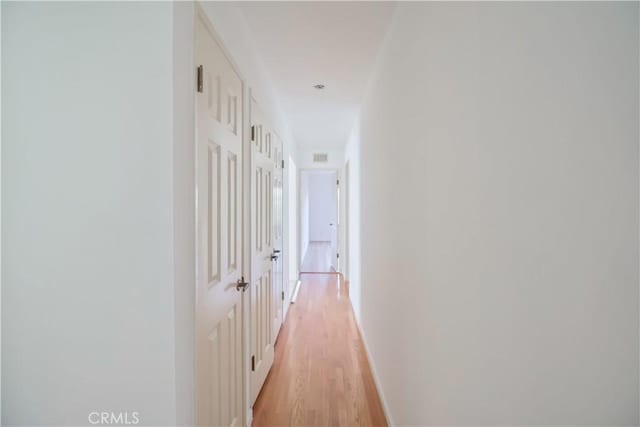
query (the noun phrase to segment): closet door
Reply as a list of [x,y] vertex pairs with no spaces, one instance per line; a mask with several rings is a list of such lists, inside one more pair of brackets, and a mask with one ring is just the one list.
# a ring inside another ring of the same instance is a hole
[[242,236],[242,81],[219,45],[205,16],[199,10],[196,14],[195,43],[195,58],[199,84],[196,95],[197,256],[196,323],[196,423],[200,426],[244,425],[242,397],[244,393],[242,366],[243,337]]

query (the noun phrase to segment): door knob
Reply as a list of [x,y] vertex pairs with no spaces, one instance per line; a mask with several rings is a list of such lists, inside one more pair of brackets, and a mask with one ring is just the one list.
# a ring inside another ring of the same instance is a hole
[[276,249],[277,250],[272,251],[277,254],[278,254],[282,251]]
[[243,276],[239,279],[238,280],[236,286],[237,291],[240,291],[245,292],[249,285],[249,283],[244,281],[244,277]]
[[271,260],[274,261],[278,259],[278,255],[276,254],[272,254],[271,256]]

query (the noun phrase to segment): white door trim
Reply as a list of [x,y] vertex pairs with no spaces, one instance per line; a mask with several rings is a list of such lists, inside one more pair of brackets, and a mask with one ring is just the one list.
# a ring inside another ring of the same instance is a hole
[[343,253],[341,253],[341,267],[344,280],[348,281],[351,274],[351,257],[350,248],[351,244],[349,235],[350,231],[350,206],[349,199],[351,191],[350,184],[350,173],[351,165],[350,160],[347,160],[345,164],[344,171],[343,182],[341,182],[344,194],[340,197],[344,199],[344,208],[341,213],[344,217],[343,227],[344,233],[344,244]]

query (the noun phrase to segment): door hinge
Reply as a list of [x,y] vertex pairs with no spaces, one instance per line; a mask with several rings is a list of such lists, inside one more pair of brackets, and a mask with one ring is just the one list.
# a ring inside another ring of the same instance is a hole
[[255,125],[252,125],[251,128],[251,141],[255,141]]
[[336,258],[340,258],[340,254],[338,252],[336,255]]
[[251,360],[251,370],[254,371],[255,371],[255,356],[252,355]]
[[285,298],[285,294],[283,290],[281,293],[281,297],[283,301]]
[[336,182],[337,187],[338,185],[339,187],[339,183],[340,183],[338,179]]
[[197,92],[202,93],[203,91],[203,65],[199,65],[197,68]]
[[284,169],[285,165],[285,161],[283,160],[281,160],[281,168]]

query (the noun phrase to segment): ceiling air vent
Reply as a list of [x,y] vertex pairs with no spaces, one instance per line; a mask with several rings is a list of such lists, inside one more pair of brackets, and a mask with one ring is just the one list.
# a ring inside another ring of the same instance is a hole
[[314,153],[313,156],[313,162],[316,163],[324,163],[328,162],[328,154],[326,153]]

